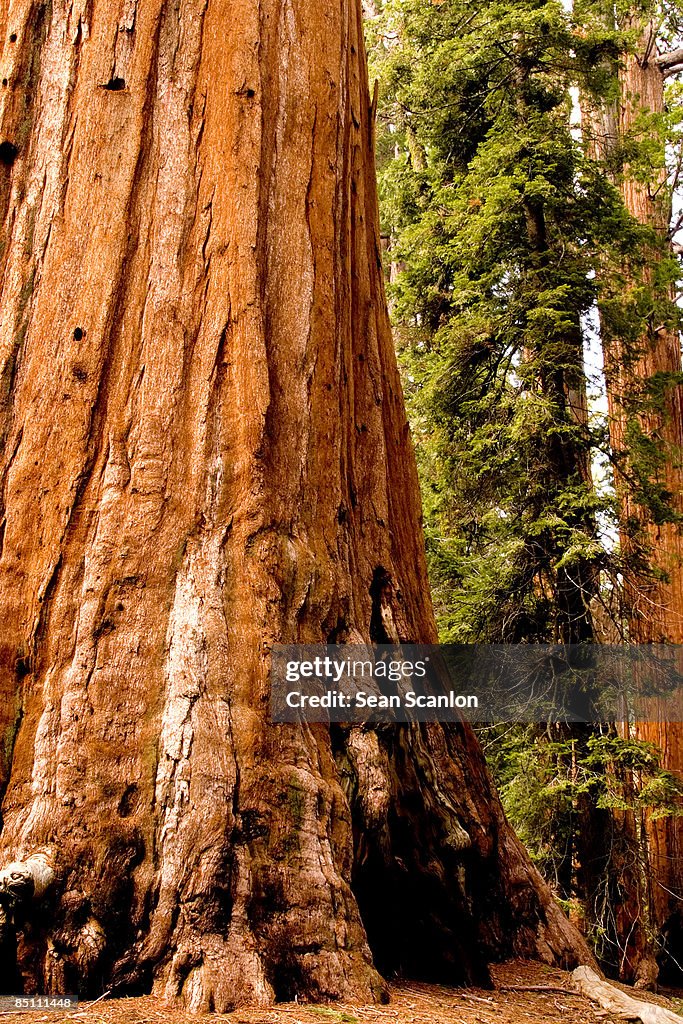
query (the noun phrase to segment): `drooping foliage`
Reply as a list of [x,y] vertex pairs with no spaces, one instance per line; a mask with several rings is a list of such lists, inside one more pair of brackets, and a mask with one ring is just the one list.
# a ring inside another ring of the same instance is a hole
[[[577,126],[577,90],[598,101],[612,97],[614,66],[628,36],[589,18],[579,32],[560,2],[486,3],[477,5],[449,0],[436,4],[405,0],[384,5],[370,27],[374,66],[382,81],[379,152],[384,221],[393,269],[393,312],[412,400],[414,427],[421,464],[433,582],[440,606],[443,638],[460,640],[592,640],[608,620],[620,631],[619,576],[625,569],[615,548],[616,512],[605,463],[610,457],[605,418],[587,405],[584,353],[593,340],[598,301],[634,342],[652,320],[670,322],[678,313],[661,296],[660,282],[647,282],[625,297],[624,270],[637,274],[645,259],[648,231],[628,215],[613,178],[587,151]],[[657,455],[634,433],[640,488],[664,516],[667,496],[655,487]]]
[[[628,451],[611,445],[601,374],[600,324],[618,333],[634,365],[643,337],[661,325],[677,331],[681,314],[672,298],[679,262],[627,208],[619,185],[624,173],[659,182],[665,152],[677,153],[677,85],[665,116],[644,112],[609,149],[597,147],[587,111],[609,112],[619,100],[618,68],[639,39],[628,3],[607,18],[600,0],[577,0],[572,11],[559,0],[495,0],[474,5],[463,0],[388,0],[375,4],[367,25],[372,69],[381,82],[377,142],[384,233],[395,335],[401,356],[421,474],[431,577],[443,640],[457,642],[590,642],[629,640],[628,579],[655,572],[640,521],[624,524],[613,482],[617,470],[654,521],[675,521],[676,513],[661,477],[662,461],[673,456],[640,428],[643,411],[659,402],[669,383],[660,377],[635,381],[628,396]],[[488,731],[483,738],[513,821],[563,899],[581,898],[588,929],[605,964],[618,972],[629,957],[623,937],[643,910],[642,814],[670,815],[681,805],[681,787],[653,748],[606,731],[506,729]],[[673,3],[658,22],[661,36],[676,39],[678,12]],[[618,543],[626,528],[633,531],[628,551]],[[657,244],[662,256],[652,274],[652,251]]]

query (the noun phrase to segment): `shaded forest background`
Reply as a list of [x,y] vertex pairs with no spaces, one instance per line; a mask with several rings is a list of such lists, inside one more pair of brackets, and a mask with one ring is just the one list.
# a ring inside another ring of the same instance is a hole
[[[683,4],[594,0],[485,2],[476,5],[458,0],[378,0],[366,4],[366,32],[375,91],[382,228],[390,302],[421,476],[430,576],[444,642],[683,643],[682,491],[683,379],[681,372],[681,176],[683,169]],[[512,821],[537,864],[610,972],[649,988],[657,979],[680,985],[683,978],[683,725],[636,722],[630,726],[485,729],[480,736]]]

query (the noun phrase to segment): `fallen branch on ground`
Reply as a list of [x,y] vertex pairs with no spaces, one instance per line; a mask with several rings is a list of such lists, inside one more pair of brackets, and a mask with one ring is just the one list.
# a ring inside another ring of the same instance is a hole
[[572,982],[581,993],[599,1004],[604,1009],[625,1019],[640,1020],[644,1024],[682,1024],[683,1018],[674,1012],[657,1005],[633,998],[614,986],[600,978],[590,967],[582,966],[572,972]]
[[527,986],[517,985],[511,986],[500,986],[497,991],[504,992],[539,992],[543,993],[547,992],[558,993],[566,995],[576,995],[570,989],[561,986],[547,985],[531,985]]

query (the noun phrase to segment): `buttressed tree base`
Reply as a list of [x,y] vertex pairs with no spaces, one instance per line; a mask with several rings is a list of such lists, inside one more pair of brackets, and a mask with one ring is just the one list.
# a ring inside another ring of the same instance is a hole
[[377,730],[272,725],[269,720],[269,647],[276,641],[436,640],[422,548],[418,487],[384,299],[360,0],[313,4],[305,0],[11,0],[0,9],[0,254],[1,626],[0,865],[33,857],[49,865],[55,879],[19,937],[19,963],[28,991],[156,992],[201,1010],[283,998],[381,998],[391,970],[457,981],[485,980],[488,960],[514,953],[570,964],[590,957],[506,824],[476,741],[467,727],[402,727]]

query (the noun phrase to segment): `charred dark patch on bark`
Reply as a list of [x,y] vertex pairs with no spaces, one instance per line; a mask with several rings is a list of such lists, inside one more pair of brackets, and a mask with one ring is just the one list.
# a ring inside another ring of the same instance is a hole
[[19,151],[17,146],[13,143],[9,141],[3,141],[0,145],[0,164],[7,168],[11,168],[17,158]]
[[372,642],[378,644],[388,644],[392,642],[386,629],[383,619],[383,608],[390,602],[391,592],[391,575],[381,566],[375,569],[369,590],[372,602],[372,608],[370,626],[370,637]]
[[108,82],[101,85],[100,87],[104,90],[112,92],[119,92],[125,90],[126,86],[125,80],[121,77],[112,77]]

